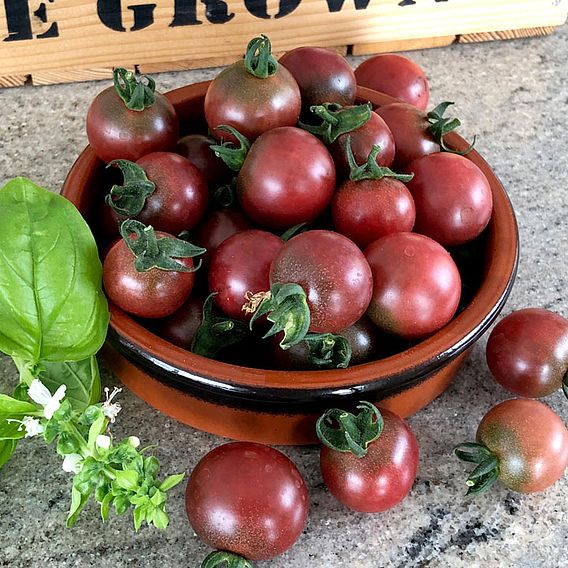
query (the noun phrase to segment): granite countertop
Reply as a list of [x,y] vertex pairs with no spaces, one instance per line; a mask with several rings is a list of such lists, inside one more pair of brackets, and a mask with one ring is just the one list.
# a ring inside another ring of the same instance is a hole
[[[405,567],[560,567],[568,563],[568,478],[564,478],[544,493],[527,496],[514,494],[499,486],[474,499],[464,497],[467,466],[450,455],[454,443],[472,439],[478,422],[490,407],[510,396],[489,376],[484,357],[485,338],[480,341],[449,391],[409,421],[421,446],[420,470],[412,493],[401,505],[384,514],[366,515],[350,512],[333,500],[321,482],[316,448],[282,448],[305,475],[310,493],[311,510],[308,524],[298,543],[286,554],[272,561],[257,563],[260,568]],[[515,286],[504,312],[527,306],[544,306],[568,317],[568,233],[565,222],[568,215],[568,25],[548,37],[505,42],[455,46],[411,53],[413,58],[427,71],[432,87],[432,101],[456,100],[455,113],[461,117],[466,138],[478,134],[477,148],[501,177],[517,212],[522,246],[521,261]],[[171,524],[165,533],[149,527],[134,533],[129,516],[111,518],[102,526],[96,505],[89,505],[73,529],[65,529],[70,489],[68,474],[62,471],[60,458],[39,439],[22,441],[11,461],[0,472],[0,565],[13,568],[91,566],[163,568],[194,567],[209,550],[193,534],[185,516],[182,487],[172,492],[169,505]],[[58,190],[80,149],[85,145],[84,118],[90,100],[107,84],[100,82],[36,88],[28,87],[0,90],[0,186],[16,175],[28,176],[45,187]],[[116,436],[136,434],[145,442],[157,443],[164,473],[190,471],[202,455],[224,441],[175,422],[126,392],[121,393],[123,409],[115,426]],[[213,77],[217,69],[162,74],[158,78],[162,91]],[[16,370],[6,358],[0,358],[0,392],[8,392],[16,383]],[[568,402],[558,392],[545,400],[568,422]],[[118,380],[103,369],[103,384],[114,386]]]

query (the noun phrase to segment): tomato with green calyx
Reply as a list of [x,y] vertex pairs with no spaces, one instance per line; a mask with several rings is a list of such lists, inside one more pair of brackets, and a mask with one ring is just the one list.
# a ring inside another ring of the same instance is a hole
[[330,202],[335,189],[336,175],[333,159],[324,144],[310,133],[295,127],[281,127],[269,131],[260,136],[252,145],[237,178],[237,197],[242,209],[248,217],[260,225],[275,230],[284,230],[294,225],[315,220],[322,214]]
[[483,418],[477,430],[476,443],[466,443],[458,445],[454,451],[459,458],[465,461],[478,464],[467,479],[468,494],[475,494],[485,491],[498,480],[511,490],[523,493],[529,493],[543,491],[557,481],[563,475],[568,463],[568,431],[560,418],[547,406],[539,401],[527,399],[513,399],[502,402],[491,409]]
[[503,387],[516,394],[524,397],[535,398],[546,396],[562,387],[568,397],[568,320],[561,316],[543,308],[527,308],[513,312],[501,320],[491,332],[486,348],[486,356],[490,371],[496,379]]
[[363,165],[358,166],[348,141],[347,148],[347,157],[351,170],[350,179],[343,182],[334,194],[331,207],[333,223],[336,230],[352,240],[361,248],[388,234],[412,230],[415,220],[415,207],[413,198],[404,183],[411,180],[413,175],[397,174],[388,168],[377,165],[377,155],[381,153],[379,146],[374,146]]
[[356,69],[354,73],[358,84],[389,95],[402,101],[413,105],[422,110],[427,109],[429,98],[429,85],[425,73],[417,64],[407,57],[397,54],[387,54],[375,55],[362,62]]
[[406,422],[390,411],[379,409],[369,402],[361,402],[357,408],[361,411],[356,416],[346,411],[338,409],[329,409],[317,420],[316,429],[318,437],[323,444],[320,453],[320,467],[325,484],[336,499],[351,509],[362,512],[381,512],[393,507],[402,501],[409,493],[415,480],[418,467],[419,451],[417,440]]
[[440,329],[449,322],[454,315],[458,306],[461,290],[461,278],[456,265],[449,253],[440,244],[425,236],[413,233],[403,232],[387,235],[370,244],[364,251],[372,271],[373,283],[373,292],[367,313],[371,320],[382,330],[405,339],[418,339],[433,333]]
[[199,267],[194,267],[192,258],[203,253],[203,249],[164,233],[155,233],[152,227],[146,226],[135,220],[127,220],[122,223],[120,231],[123,238],[115,243],[106,255],[103,266],[103,283],[106,294],[118,307],[131,314],[144,318],[159,318],[171,314],[181,307],[188,298],[192,290],[194,282],[194,273]]
[[117,67],[113,72],[114,86],[104,90],[92,101],[87,114],[86,125],[88,140],[96,155],[106,163],[116,159],[135,161],[144,155],[152,152],[172,150],[175,146],[178,138],[179,126],[178,120],[174,107],[165,96],[155,91],[155,83],[151,78],[143,77],[138,81],[133,73]]
[[357,86],[354,73],[350,65],[344,57],[334,51],[319,47],[306,46],[292,49],[279,58],[279,62],[288,69],[298,84],[300,90],[303,108],[308,110],[310,106],[326,103],[336,103],[343,106],[352,104],[355,99]]
[[254,140],[262,133],[280,126],[292,126],[296,124],[300,113],[301,101],[298,85],[289,71],[278,63],[271,53],[271,43],[265,35],[255,38],[249,42],[244,59],[224,69],[209,85],[204,102],[204,112],[207,123],[214,137],[219,140],[223,138],[234,141],[231,136],[216,130],[219,125],[229,125],[235,128],[250,140]]
[[144,156],[135,163],[124,160],[115,160],[108,165],[118,165],[124,176],[124,185],[113,185],[105,201],[119,217],[135,218],[144,224],[151,225],[157,230],[176,235],[185,230],[189,230],[196,226],[203,216],[208,205],[209,193],[205,177],[188,159],[171,152],[155,152]]
[[190,524],[199,538],[212,547],[241,556],[250,561],[270,559],[284,552],[292,546],[300,536],[306,523],[308,511],[308,494],[304,480],[295,465],[282,453],[268,446],[247,442],[234,442],[217,447],[203,457],[191,473],[186,490],[186,508]]

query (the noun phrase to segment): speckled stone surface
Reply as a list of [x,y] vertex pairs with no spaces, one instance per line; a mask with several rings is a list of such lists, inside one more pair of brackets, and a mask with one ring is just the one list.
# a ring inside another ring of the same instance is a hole
[[[464,497],[466,466],[450,455],[453,444],[472,438],[478,421],[490,407],[509,396],[491,379],[485,363],[483,338],[451,388],[430,406],[409,421],[421,445],[420,471],[411,495],[398,507],[384,514],[365,515],[349,512],[335,501],[324,488],[319,472],[316,448],[283,448],[305,476],[310,493],[311,508],[308,526],[297,544],[285,556],[257,565],[264,568],[394,567],[554,567],[568,566],[568,481],[566,477],[542,495],[518,496],[499,486],[474,500]],[[507,186],[517,213],[522,245],[521,263],[515,287],[505,312],[525,306],[545,306],[568,317],[568,232],[565,225],[568,214],[568,27],[564,26],[550,37],[509,42],[454,46],[411,54],[427,72],[432,86],[432,101],[456,100],[455,112],[462,118],[464,135],[478,134],[478,148]],[[48,567],[131,567],[162,568],[195,567],[208,550],[193,534],[185,516],[182,487],[172,493],[170,503],[171,526],[166,532],[145,528],[135,535],[129,517],[113,517],[103,526],[94,505],[88,507],[73,530],[64,528],[70,489],[69,476],[61,470],[60,458],[40,440],[25,440],[0,474],[0,565],[15,568]],[[0,185],[15,175],[25,175],[54,190],[59,190],[70,166],[86,142],[83,121],[90,100],[106,85],[100,82],[37,88],[0,89]],[[124,391],[121,402],[124,408],[115,427],[116,436],[136,434],[145,442],[157,443],[164,472],[190,471],[202,455],[224,440],[181,426]],[[215,76],[216,69],[159,75],[162,91]],[[16,371],[6,358],[0,358],[0,389],[5,392],[16,384]],[[559,392],[545,400],[568,421],[568,404]],[[105,385],[118,384],[110,373],[103,372]]]

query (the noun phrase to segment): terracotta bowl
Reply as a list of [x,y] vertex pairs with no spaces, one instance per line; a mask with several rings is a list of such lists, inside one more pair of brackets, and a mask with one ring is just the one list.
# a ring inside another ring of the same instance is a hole
[[[353,406],[360,400],[380,401],[381,405],[405,417],[418,411],[445,390],[463,363],[473,345],[492,323],[504,305],[512,287],[518,262],[518,235],[515,215],[503,186],[480,155],[474,150],[467,156],[482,169],[489,181],[493,192],[494,210],[491,222],[477,244],[479,250],[477,266],[470,266],[478,281],[458,315],[439,332],[393,356],[344,370],[301,372],[270,371],[238,366],[207,359],[177,347],[149,331],[111,303],[111,319],[105,355],[109,365],[124,384],[146,402],[175,419],[209,432],[227,437],[276,444],[303,444],[315,442],[314,422],[324,408]],[[89,146],[81,154],[69,173],[62,194],[72,201],[89,221],[108,186],[104,164],[98,159]],[[198,83],[167,93],[180,116],[183,133],[206,131],[202,109],[208,83]],[[377,106],[393,101],[391,97],[360,87],[357,95],[361,102],[370,101]],[[458,149],[466,149],[467,143],[455,133],[447,137],[448,143]]]

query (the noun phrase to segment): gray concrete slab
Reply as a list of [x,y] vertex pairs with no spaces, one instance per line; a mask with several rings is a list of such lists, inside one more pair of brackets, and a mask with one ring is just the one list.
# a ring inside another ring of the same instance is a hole
[[[306,477],[312,502],[309,523],[299,542],[284,556],[257,566],[277,568],[387,567],[558,567],[568,565],[568,493],[566,477],[543,494],[524,496],[514,494],[499,486],[474,500],[463,496],[466,467],[450,455],[453,444],[473,437],[478,420],[494,404],[509,397],[490,377],[485,363],[483,338],[451,388],[430,406],[409,421],[421,445],[420,471],[413,491],[401,505],[384,514],[365,515],[349,512],[335,501],[324,488],[318,469],[318,457],[315,448],[284,448]],[[565,225],[568,214],[568,27],[564,26],[550,37],[509,42],[463,45],[412,53],[412,57],[426,69],[432,85],[432,101],[454,100],[466,137],[478,133],[478,148],[506,185],[517,212],[522,244],[522,257],[516,285],[504,313],[525,306],[545,306],[568,317],[568,232]],[[195,566],[208,550],[193,534],[185,517],[182,488],[173,492],[170,503],[171,525],[166,532],[145,528],[135,535],[129,517],[113,517],[103,526],[95,506],[89,505],[74,529],[65,529],[70,487],[57,455],[39,440],[24,441],[0,475],[0,565],[15,568],[47,567],[124,567],[171,568]],[[100,82],[35,88],[28,87],[0,90],[0,185],[15,175],[24,175],[53,190],[59,190],[70,166],[86,142],[84,118],[90,100],[106,85]],[[224,441],[176,423],[126,392],[122,393],[123,410],[114,428],[117,435],[137,434],[144,442],[158,443],[164,472],[190,471],[204,453]],[[215,76],[216,69],[159,75],[162,91]],[[16,372],[11,363],[5,358],[0,359],[0,391],[5,392],[16,384]],[[568,404],[559,392],[545,400],[567,421]],[[107,370],[102,375],[107,386],[118,382]]]

